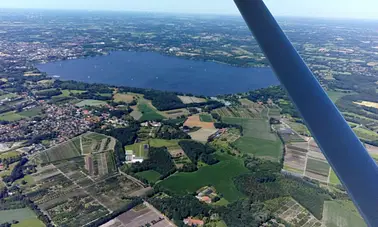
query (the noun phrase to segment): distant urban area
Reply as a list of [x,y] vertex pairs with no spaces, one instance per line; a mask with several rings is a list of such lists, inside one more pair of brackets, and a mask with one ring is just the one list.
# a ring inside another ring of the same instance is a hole
[[[55,62],[106,55],[118,51],[151,52],[197,61],[213,62],[238,67],[268,68],[269,64],[241,17],[231,16],[187,15],[140,13],[21,10],[1,9],[0,15],[0,227],[100,226],[105,227],[143,227],[194,226],[217,227],[270,226],[318,227],[323,226],[353,227],[366,225],[282,86],[273,86],[234,94],[210,96],[132,87],[125,84],[113,85],[66,80],[39,70],[37,64]],[[378,161],[378,22],[295,18],[278,18],[280,25],[374,160]]]

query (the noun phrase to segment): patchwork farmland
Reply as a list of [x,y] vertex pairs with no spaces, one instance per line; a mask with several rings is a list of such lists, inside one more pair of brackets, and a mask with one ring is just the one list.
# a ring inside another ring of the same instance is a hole
[[[129,197],[144,195],[149,189],[140,184],[116,172],[114,159],[107,159],[108,152],[94,153],[103,157],[94,159],[94,166],[99,167],[93,171],[94,175],[88,170],[88,165],[83,156],[67,159],[57,161],[52,164],[46,164],[42,167],[38,167],[37,173],[30,175],[33,179],[33,184],[24,191],[27,196],[45,212],[49,215],[54,223],[60,226],[81,226],[122,207],[126,205],[131,201]],[[106,159],[107,163],[100,163]]]
[[313,179],[323,183],[330,183],[331,168],[326,159],[312,138],[309,142],[302,142],[289,144],[285,146],[286,151],[284,159],[284,170],[286,171]]
[[273,211],[275,215],[289,223],[293,226],[304,227],[318,227],[322,226],[322,223],[314,217],[311,213],[292,198],[290,197],[283,197],[285,198],[280,198],[272,200],[265,202],[267,206],[274,206],[275,209]]
[[242,136],[233,143],[241,153],[248,154],[274,161],[278,161],[281,159],[283,150],[281,141],[278,139],[277,135],[272,132],[269,123],[267,119],[236,118],[232,117],[223,117],[222,122],[230,124],[242,125],[243,131]]

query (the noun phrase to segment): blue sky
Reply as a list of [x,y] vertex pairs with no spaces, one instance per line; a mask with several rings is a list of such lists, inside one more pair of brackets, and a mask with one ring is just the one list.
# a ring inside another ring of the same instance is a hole
[[[136,11],[169,12],[200,13],[225,14],[237,14],[238,12],[232,0],[0,0],[0,8],[39,8],[62,9],[76,9],[99,10],[113,10]],[[275,16],[295,16],[318,17],[358,18],[363,18],[378,19],[378,0],[264,0]]]

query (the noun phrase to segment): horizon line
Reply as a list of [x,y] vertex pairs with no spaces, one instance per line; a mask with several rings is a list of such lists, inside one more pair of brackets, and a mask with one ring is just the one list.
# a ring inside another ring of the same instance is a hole
[[[67,8],[24,8],[4,7],[0,7],[0,12],[4,10],[27,10],[34,11],[32,10],[57,11],[82,11],[90,13],[93,12],[106,12],[129,13],[139,13],[143,14],[143,13],[166,14],[172,14],[177,15],[181,14],[184,15],[192,15],[213,16],[230,16],[243,18],[240,13],[230,13],[208,12],[188,12],[176,11],[178,12],[170,11],[166,11],[134,10],[112,9],[93,9],[73,8],[75,9]],[[274,15],[275,17],[295,18],[318,19],[341,20],[348,20],[369,21],[378,21],[378,17],[374,18],[353,17],[333,16],[317,16],[295,15],[288,15],[283,14],[279,15]]]

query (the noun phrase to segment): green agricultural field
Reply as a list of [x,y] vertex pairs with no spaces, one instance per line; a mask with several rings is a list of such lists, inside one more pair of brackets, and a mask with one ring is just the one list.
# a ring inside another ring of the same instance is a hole
[[286,122],[293,130],[302,135],[311,135],[310,131],[308,129],[305,124],[289,121]]
[[43,107],[36,107],[25,111],[23,111],[19,113],[18,114],[25,117],[33,117],[38,115],[41,114],[42,108]]
[[233,178],[248,171],[244,166],[243,161],[241,160],[225,154],[217,154],[217,158],[221,160],[218,164],[201,167],[198,171],[190,173],[177,173],[162,181],[158,185],[172,192],[179,195],[184,195],[190,193],[196,192],[200,188],[204,186],[211,185],[215,187],[217,191],[222,194],[227,201],[232,202],[244,197],[242,193],[238,191],[236,187],[233,182]]
[[325,226],[330,227],[365,227],[367,226],[359,214],[357,210],[351,201],[325,201],[324,204],[323,215],[323,219]]
[[[35,184],[35,182],[32,176],[30,175],[25,175],[24,177],[15,181],[15,183],[20,185],[23,186],[30,186],[34,184]],[[23,184],[20,182],[25,181],[26,183],[25,185],[21,185]]]
[[365,128],[360,127],[356,128],[358,127],[354,128],[353,129],[353,130],[359,138],[364,139],[369,141],[373,141],[378,140],[378,134],[375,132]]
[[148,104],[146,103],[139,103],[138,106],[137,105],[139,111],[143,114],[141,118],[138,120],[142,121],[146,121],[159,120],[165,119],[165,117],[161,115]]
[[16,224],[12,224],[12,227],[44,227],[46,226],[43,222],[36,218],[32,218],[30,219],[26,219]]
[[0,159],[10,158],[11,157],[15,157],[20,155],[21,154],[16,151],[8,151],[10,152],[0,153]]
[[161,174],[153,170],[147,170],[149,171],[145,171],[136,173],[136,175],[145,179],[150,183],[154,183],[158,181],[161,176]]
[[327,93],[329,97],[334,103],[344,96],[354,94],[352,93],[347,93],[336,91],[327,91]]
[[0,217],[1,223],[8,222],[12,223],[12,220],[23,221],[23,220],[36,218],[36,215],[31,209],[27,208],[20,208],[22,209],[3,210],[0,211]]
[[221,119],[224,123],[241,125],[243,128],[243,136],[247,137],[251,137],[268,140],[274,141],[278,140],[277,139],[276,135],[272,133],[268,121],[264,119],[252,119],[240,118],[236,118],[235,118],[226,117]]
[[213,122],[213,119],[211,115],[207,114],[200,114],[199,117],[200,115],[200,120],[203,122]]
[[341,185],[341,182],[340,181],[333,170],[331,170],[330,177],[330,182],[328,182],[334,185],[339,185],[337,184]]
[[8,112],[0,114],[0,120],[9,121],[17,121],[22,119],[26,117],[19,115],[21,114],[16,113],[13,111],[10,112]]
[[87,91],[79,90],[61,90],[62,94],[58,96],[65,97],[69,97],[71,93],[74,94],[80,94],[85,92]]
[[330,167],[328,163],[324,161],[321,161],[310,158],[308,158],[307,161],[306,171],[312,172],[315,173],[328,177],[330,169]]
[[239,151],[245,154],[253,154],[254,156],[263,158],[268,159],[272,161],[278,161],[281,159],[283,150],[282,144],[280,140],[273,141],[269,140],[260,139],[251,137],[247,137],[243,136],[234,142],[234,144]]
[[7,98],[14,98],[18,97],[18,95],[13,93],[9,93],[1,95],[0,96],[0,100]]
[[93,100],[87,99],[89,100],[84,100],[76,104],[76,106],[80,107],[89,106],[97,106],[106,105],[106,102],[104,101],[97,100]]
[[179,147],[178,142],[181,140],[171,140],[155,139],[150,139],[149,142],[150,146],[153,147],[167,147],[169,149],[180,149],[180,145]]

